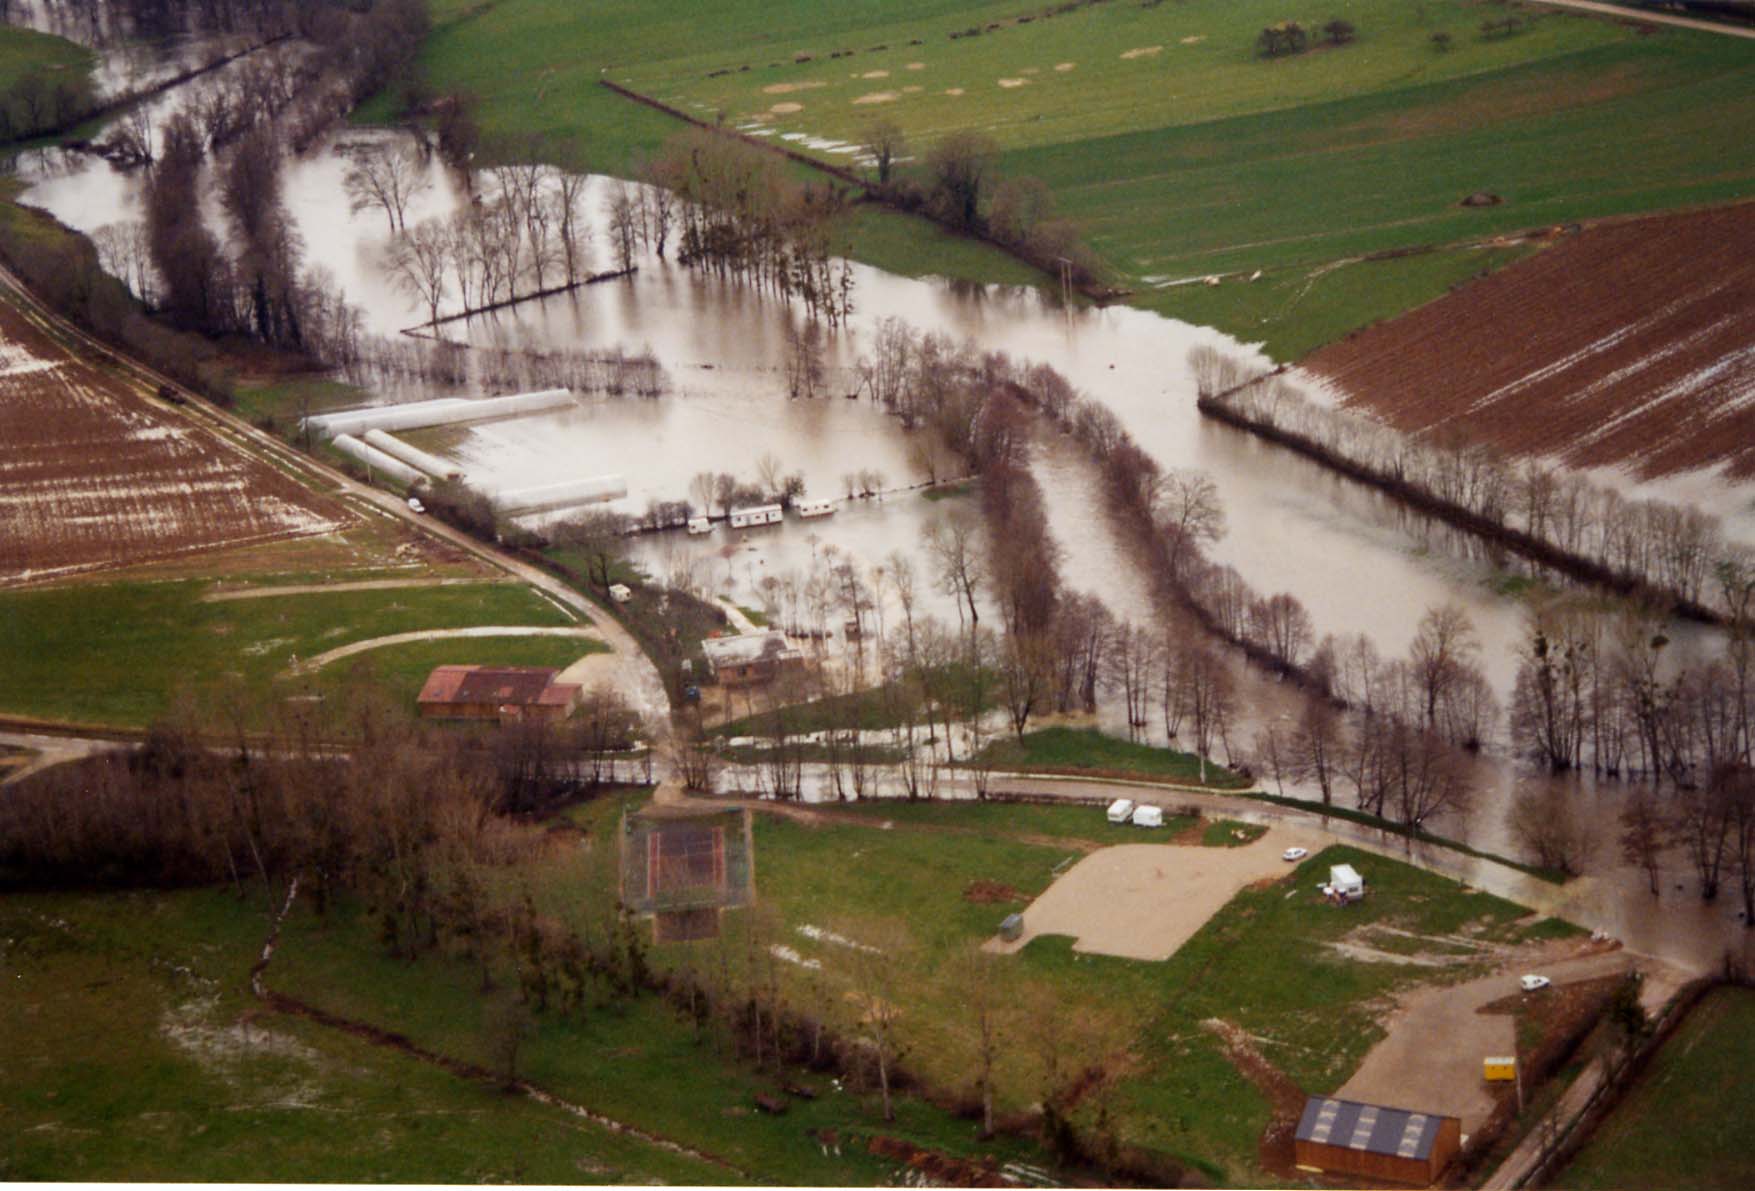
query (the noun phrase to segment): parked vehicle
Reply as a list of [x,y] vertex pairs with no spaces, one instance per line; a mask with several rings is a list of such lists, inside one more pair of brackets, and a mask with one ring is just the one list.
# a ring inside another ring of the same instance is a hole
[[1130,820],[1136,805],[1133,800],[1124,798],[1117,800],[1110,804],[1107,810],[1108,821],[1115,824],[1125,824]]

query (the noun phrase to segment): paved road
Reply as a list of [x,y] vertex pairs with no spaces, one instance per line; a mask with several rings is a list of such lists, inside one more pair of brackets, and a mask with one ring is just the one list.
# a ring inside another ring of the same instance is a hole
[[1647,23],[1666,25],[1748,39],[1755,39],[1755,28],[1741,27],[1683,15],[1630,8],[1615,4],[1595,2],[1591,0],[1532,0],[1536,3]]

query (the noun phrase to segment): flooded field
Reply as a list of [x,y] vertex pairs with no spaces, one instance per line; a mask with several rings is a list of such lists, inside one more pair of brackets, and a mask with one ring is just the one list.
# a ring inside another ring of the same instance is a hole
[[[638,273],[438,328],[445,337],[482,348],[650,351],[670,377],[660,398],[591,398],[565,411],[459,427],[417,441],[458,461],[472,483],[491,491],[619,473],[629,494],[612,506],[632,513],[658,500],[684,500],[698,472],[725,472],[752,481],[764,455],[802,477],[811,496],[845,498],[848,476],[875,472],[888,490],[918,484],[923,477],[910,433],[865,400],[847,400],[878,320],[893,317],[1017,359],[1051,364],[1116,416],[1163,467],[1201,469],[1219,485],[1229,531],[1209,552],[1264,594],[1291,592],[1308,608],[1317,634],[1366,634],[1385,657],[1403,655],[1427,609],[1447,601],[1465,609],[1480,639],[1482,667],[1502,704],[1510,698],[1525,615],[1494,562],[1378,495],[1199,416],[1187,353],[1203,344],[1266,366],[1259,353],[1216,332],[1131,309],[1067,309],[1037,291],[909,279],[854,265],[854,315],[823,341],[829,397],[790,400],[782,364],[789,332],[803,316],[782,301],[648,255],[637,258]],[[649,573],[756,610],[768,605],[775,583],[844,558],[871,574],[900,554],[916,569],[919,611],[956,624],[958,607],[936,584],[924,543],[929,525],[970,500],[929,501],[907,491],[846,503],[833,517],[757,531],[651,535],[634,541],[630,554]],[[404,134],[343,129],[284,165],[284,199],[310,265],[320,266],[363,312],[367,332],[390,337],[427,320],[422,302],[391,282],[383,262],[391,231],[381,209],[352,210],[343,183],[353,152]],[[1093,469],[1069,443],[1048,434],[1032,455],[1067,588],[1099,597],[1116,617],[1141,624],[1157,618],[1143,579],[1108,524]],[[26,154],[15,164],[31,202],[84,232],[140,217],[142,176],[88,156],[47,149]],[[1470,819],[1433,827],[1511,851],[1503,816],[1518,777],[1510,764],[1484,765],[1479,807]],[[429,156],[422,167],[427,186],[408,207],[407,223],[448,214],[470,200],[466,187]],[[590,266],[609,268],[608,205],[618,181],[591,178],[583,202],[594,232]],[[1252,676],[1248,730],[1286,714],[1274,682]],[[1702,480],[1689,493],[1721,516],[1747,516],[1747,495]],[[175,90],[152,101],[160,120],[183,101]],[[398,399],[449,395],[418,386]],[[1603,790],[1605,824],[1619,791]],[[1101,721],[1117,730],[1117,709],[1105,706]]]

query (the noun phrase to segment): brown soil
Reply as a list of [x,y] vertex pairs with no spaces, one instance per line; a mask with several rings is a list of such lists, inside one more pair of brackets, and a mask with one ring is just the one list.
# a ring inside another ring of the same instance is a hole
[[1724,464],[1736,479],[1755,478],[1755,207],[1745,206],[1608,223],[1559,237],[1538,255],[1385,324],[1365,330],[1315,353],[1303,366],[1340,389],[1347,404],[1362,407],[1405,432],[1451,431],[1510,453],[1552,455],[1576,466],[1628,465],[1644,478]]
[[1207,1019],[1202,1025],[1220,1038],[1228,1061],[1268,1100],[1273,1115],[1258,1144],[1258,1162],[1261,1168],[1278,1178],[1293,1179],[1301,1174],[1295,1170],[1294,1134],[1306,1100],[1306,1093],[1287,1075],[1262,1055],[1250,1037],[1241,1027],[1221,1019]]
[[12,304],[0,303],[0,470],[0,585],[182,556],[200,551],[330,532],[354,520],[338,503],[317,495],[102,365],[68,349]]
[[992,1162],[979,1164],[922,1148],[902,1139],[879,1135],[870,1138],[867,1147],[872,1154],[902,1163],[915,1173],[908,1182],[928,1186],[953,1187],[1002,1187],[1011,1185]]
[[1025,901],[1025,895],[1008,884],[985,879],[978,879],[970,883],[963,892],[963,900],[976,904],[1005,904]]

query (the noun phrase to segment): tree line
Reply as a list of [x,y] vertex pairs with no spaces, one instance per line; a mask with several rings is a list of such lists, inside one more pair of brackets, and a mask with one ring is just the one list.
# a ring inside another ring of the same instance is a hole
[[1402,434],[1368,417],[1316,404],[1278,375],[1257,376],[1211,348],[1196,348],[1190,358],[1202,410],[1301,450],[1312,458],[1415,502],[1418,508],[1568,576],[1651,602],[1662,602],[1698,619],[1720,621],[1731,612],[1739,577],[1755,571],[1755,552],[1725,539],[1718,519],[1696,508],[1655,499],[1630,500],[1612,488],[1533,459],[1512,464],[1490,448],[1449,433],[1430,439]]

